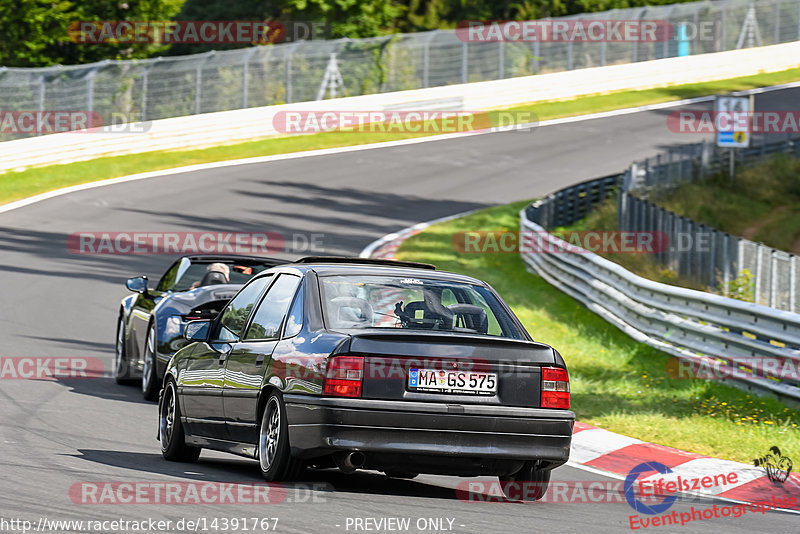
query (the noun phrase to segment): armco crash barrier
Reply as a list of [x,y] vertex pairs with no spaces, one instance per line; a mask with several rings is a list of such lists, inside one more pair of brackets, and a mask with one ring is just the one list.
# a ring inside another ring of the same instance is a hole
[[800,315],[699,291],[681,288],[654,282],[638,276],[610,261],[584,249],[579,249],[547,233],[545,229],[529,219],[525,209],[520,214],[520,234],[545,235],[549,249],[558,249],[560,253],[521,252],[521,256],[528,268],[556,287],[574,298],[633,338],[699,367],[718,369],[720,359],[731,369],[732,384],[744,384],[787,400],[800,401],[800,382],[796,377],[780,381],[764,378],[758,363],[759,358],[776,360],[796,370],[800,359]]
[[573,98],[582,95],[710,81],[767,72],[774,72],[800,66],[800,41],[777,45],[601,67],[499,80],[319,101],[253,108],[152,121],[145,127],[134,124],[130,126],[131,133],[61,133],[0,143],[0,172],[36,166],[86,160],[98,157],[139,153],[158,150],[197,148],[277,135],[273,122],[274,115],[282,111],[376,111],[396,109],[417,110],[422,109],[463,110],[474,111],[503,108],[530,102]]

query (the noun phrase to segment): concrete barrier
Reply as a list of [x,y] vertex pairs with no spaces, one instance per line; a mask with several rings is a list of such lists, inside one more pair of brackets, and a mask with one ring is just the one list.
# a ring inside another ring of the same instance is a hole
[[280,111],[367,111],[429,109],[437,102],[448,100],[448,110],[460,99],[462,110],[473,111],[499,109],[533,102],[574,98],[584,95],[625,90],[639,90],[690,83],[696,83],[784,70],[800,66],[800,41],[778,45],[601,67],[508,79],[335,99],[195,115],[154,121],[146,125],[134,124],[129,127],[135,133],[61,133],[0,143],[0,173],[35,166],[68,163],[102,157],[162,150],[194,149],[280,135],[273,126],[273,118]]

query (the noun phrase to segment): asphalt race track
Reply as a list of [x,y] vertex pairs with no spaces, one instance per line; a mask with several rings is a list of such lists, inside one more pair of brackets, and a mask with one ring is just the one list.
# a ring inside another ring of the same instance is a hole
[[[472,209],[541,195],[576,182],[622,170],[632,161],[671,145],[695,141],[697,136],[672,134],[666,127],[667,109],[545,127],[526,132],[509,132],[200,171],[97,188],[57,197],[0,215],[0,285],[0,357],[98,357],[110,373],[119,298],[125,296],[124,278],[141,274],[156,278],[172,258],[163,255],[75,255],[67,249],[67,235],[81,231],[273,231],[288,237],[320,234],[324,254],[356,254],[374,239],[412,224]],[[198,464],[175,464],[162,460],[156,436],[156,405],[141,400],[140,390],[104,379],[0,380],[0,474],[0,532],[22,532],[22,525],[11,520],[28,520],[35,529],[43,517],[49,520],[172,520],[171,532],[253,532],[252,518],[278,518],[276,533],[392,531],[396,524],[355,521],[361,519],[410,518],[408,532],[616,532],[630,530],[629,518],[635,511],[626,503],[518,503],[468,502],[454,490],[468,479],[429,476],[397,481],[375,473],[346,475],[336,471],[311,472],[304,481],[287,487],[281,503],[267,504],[82,504],[80,492],[96,482],[180,483],[235,482],[255,485],[261,481],[255,461],[204,451]],[[800,518],[787,512],[691,522],[682,527],[651,527],[648,532],[797,532]],[[756,110],[790,109],[800,97],[800,89],[764,93],[756,98]],[[565,465],[554,472],[553,481],[618,481]],[[679,500],[671,510],[684,513],[693,506],[706,508],[723,502]],[[104,528],[40,529],[46,531],[109,532],[126,531],[109,523]],[[177,521],[204,519],[199,528],[177,528]],[[231,518],[248,519],[234,530]]]

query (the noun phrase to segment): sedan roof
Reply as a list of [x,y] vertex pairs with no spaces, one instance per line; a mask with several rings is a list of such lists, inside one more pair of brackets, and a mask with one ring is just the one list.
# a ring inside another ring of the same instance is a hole
[[396,267],[388,261],[375,264],[371,263],[361,263],[354,261],[349,263],[339,261],[326,264],[321,257],[319,262],[309,263],[291,263],[280,266],[294,268],[304,271],[311,270],[321,276],[348,275],[356,275],[367,276],[374,275],[431,279],[485,286],[485,282],[466,275],[444,271],[433,270],[429,268],[411,267],[401,263]]

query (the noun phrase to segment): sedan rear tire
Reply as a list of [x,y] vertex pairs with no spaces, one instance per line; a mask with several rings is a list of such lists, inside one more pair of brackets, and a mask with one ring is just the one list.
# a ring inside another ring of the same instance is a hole
[[304,462],[291,456],[288,435],[288,425],[285,406],[280,393],[274,392],[270,395],[264,408],[259,429],[258,444],[258,460],[262,476],[269,482],[286,481],[296,479],[304,467]]
[[531,461],[527,461],[523,466],[521,470],[512,475],[498,477],[502,489],[504,494],[509,500],[520,501],[537,501],[543,498],[547,491],[549,485],[551,470],[536,469],[537,462]]
[[188,462],[195,462],[200,454],[201,448],[185,444],[185,436],[180,417],[180,406],[174,381],[168,380],[159,409],[161,451],[164,458],[169,461]]

